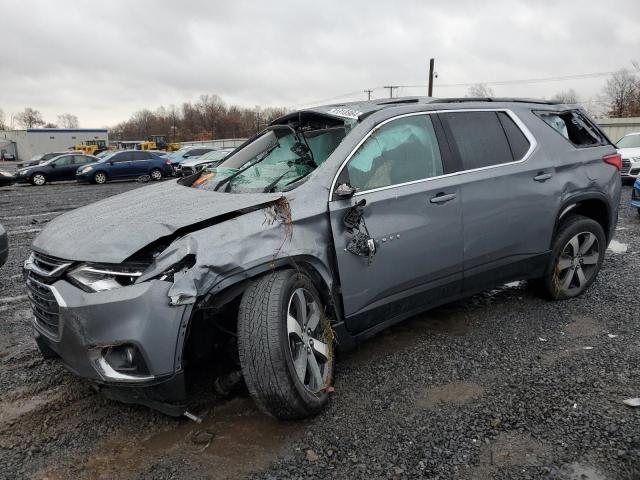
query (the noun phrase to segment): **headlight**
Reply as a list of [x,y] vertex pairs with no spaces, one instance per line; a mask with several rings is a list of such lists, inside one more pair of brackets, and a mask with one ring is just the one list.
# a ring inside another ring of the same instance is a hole
[[631,156],[630,161],[633,163],[640,163],[640,157],[632,157]]
[[92,171],[93,167],[89,166],[87,166],[80,168],[78,171],[78,173],[86,173]]
[[82,264],[67,273],[68,278],[75,284],[86,291],[96,292],[115,289],[133,284],[146,268],[141,265],[129,265],[107,266],[91,264]]
[[2,171],[0,171],[0,176],[7,177],[11,177],[12,175],[10,173]]

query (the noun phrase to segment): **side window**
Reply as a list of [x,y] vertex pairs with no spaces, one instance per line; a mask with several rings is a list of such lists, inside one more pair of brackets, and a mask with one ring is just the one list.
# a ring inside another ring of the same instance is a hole
[[93,161],[91,157],[83,156],[76,156],[76,164],[85,164],[90,163]]
[[605,143],[604,139],[590,121],[577,110],[562,112],[548,112],[540,111],[534,112],[546,123],[577,147],[599,146]]
[[115,163],[130,161],[133,159],[132,153],[128,151],[126,152],[122,152],[114,156],[112,160]]
[[440,114],[456,146],[462,162],[463,170],[469,170],[512,162],[513,160],[512,152],[503,128],[496,112],[453,112]]
[[147,160],[150,156],[148,152],[142,151],[136,151],[134,152],[133,153],[133,160]]
[[373,132],[350,159],[346,167],[350,185],[361,191],[429,178],[443,174],[443,166],[440,151],[432,121],[429,115],[415,115],[397,119],[387,123]]
[[514,158],[516,160],[521,160],[530,148],[530,142],[519,127],[516,124],[510,116],[505,112],[498,112],[498,116],[501,124],[504,130]]
[[54,161],[55,165],[59,167],[64,166],[66,166],[72,164],[72,157],[74,156],[64,156]]

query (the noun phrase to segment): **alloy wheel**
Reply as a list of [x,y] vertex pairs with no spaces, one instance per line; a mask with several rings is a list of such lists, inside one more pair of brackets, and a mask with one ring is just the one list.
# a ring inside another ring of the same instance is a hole
[[597,272],[600,255],[600,246],[596,235],[590,232],[581,232],[572,237],[565,246],[561,252],[556,265],[557,279],[560,289],[567,294],[572,294],[579,290],[583,289]]
[[158,181],[162,179],[162,172],[158,170],[152,170],[150,175],[153,181]]
[[102,184],[106,182],[106,176],[104,173],[100,172],[98,172],[97,174],[96,172],[94,179],[97,184]]
[[297,376],[306,389],[312,393],[317,393],[327,385],[330,371],[330,346],[324,339],[323,331],[322,312],[317,302],[308,290],[299,287],[292,294],[288,302],[287,315],[287,328],[290,351]]
[[38,186],[41,186],[45,184],[46,182],[46,178],[41,174],[35,174],[32,179],[34,184]]

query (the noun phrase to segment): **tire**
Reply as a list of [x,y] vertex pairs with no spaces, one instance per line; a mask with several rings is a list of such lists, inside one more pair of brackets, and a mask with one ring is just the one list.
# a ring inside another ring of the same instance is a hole
[[[328,401],[327,387],[332,384],[334,354],[333,335],[329,320],[324,314],[320,295],[309,277],[303,273],[292,270],[279,270],[255,280],[244,293],[240,304],[238,318],[238,346],[241,368],[248,390],[259,408],[265,413],[283,420],[301,419],[318,413]],[[311,326],[311,335],[300,326],[305,324]],[[300,376],[296,368],[296,363],[299,368]]]
[[98,171],[93,175],[92,182],[96,184],[102,184],[106,183],[107,179],[107,174],[101,171]]
[[46,176],[42,173],[37,173],[33,174],[30,179],[30,182],[35,186],[42,186],[46,184],[47,180]]
[[539,282],[543,294],[551,299],[558,300],[577,297],[586,291],[596,278],[603,261],[607,244],[604,230],[600,224],[589,218],[577,215],[570,217],[563,221],[553,239],[550,259],[543,277]]
[[640,208],[639,209],[638,207],[637,212],[640,217]]
[[162,171],[159,169],[155,168],[150,171],[150,176],[151,180],[156,181],[158,181],[162,180],[163,176]]

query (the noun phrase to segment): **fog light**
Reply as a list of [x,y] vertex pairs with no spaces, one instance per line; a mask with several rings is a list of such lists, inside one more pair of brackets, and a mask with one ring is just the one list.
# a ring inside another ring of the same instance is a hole
[[135,345],[129,344],[94,348],[90,353],[95,366],[101,375],[105,380],[110,380],[124,382],[143,381],[155,378],[149,372],[147,365],[140,351]]

